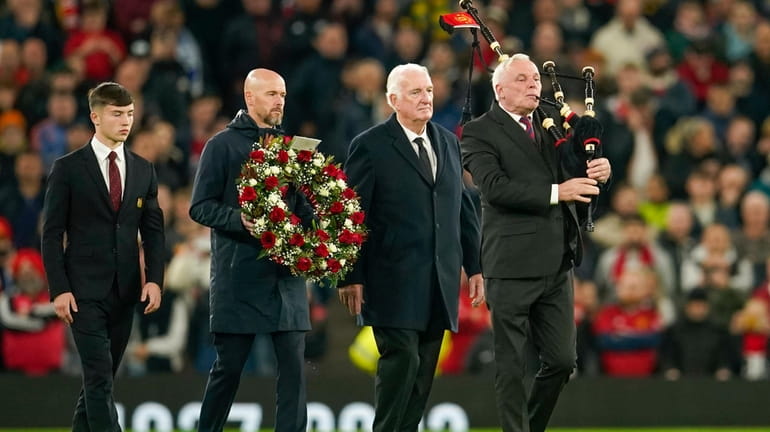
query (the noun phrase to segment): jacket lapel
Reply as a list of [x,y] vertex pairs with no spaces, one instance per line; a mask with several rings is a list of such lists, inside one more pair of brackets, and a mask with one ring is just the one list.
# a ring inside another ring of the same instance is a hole
[[136,158],[124,145],[124,155],[126,162],[125,184],[123,192],[123,198],[119,209],[119,213],[122,212],[127,205],[131,205],[130,201],[133,194],[129,192],[134,191],[137,186],[136,184],[137,180],[135,170]]
[[86,170],[89,174],[105,205],[111,210],[112,208],[110,204],[109,193],[99,166],[99,163],[89,141],[89,143],[83,148],[81,153]]
[[533,113],[533,123],[533,128],[535,133],[535,137],[539,144],[542,152],[542,156],[546,159],[546,164],[553,176],[554,180],[558,180],[560,176],[558,172],[558,156],[555,148],[551,141],[545,138],[548,138],[544,135],[548,133],[542,126],[543,118],[540,117],[537,111]]
[[[497,102],[493,102],[493,107],[490,113],[492,118],[501,125],[503,131],[510,139],[513,145],[517,146],[535,163],[546,169],[550,169],[542,154],[538,150],[537,143],[533,142],[521,126],[518,125],[510,115],[501,108]],[[533,125],[535,132],[535,138],[539,140],[538,129]]]
[[437,166],[436,168],[435,183],[437,183],[441,177],[443,170],[446,165],[447,150],[448,144],[443,135],[439,131],[435,124],[430,121],[427,125],[427,129],[430,140],[436,155],[436,162]]
[[387,129],[392,138],[392,144],[401,155],[422,178],[429,186],[433,186],[434,182],[425,175],[420,168],[418,157],[411,144],[408,140],[401,126],[396,119],[395,114],[393,114],[387,123]]

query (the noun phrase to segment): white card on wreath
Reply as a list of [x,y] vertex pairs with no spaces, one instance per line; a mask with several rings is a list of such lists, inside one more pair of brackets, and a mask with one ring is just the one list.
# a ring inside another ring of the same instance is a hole
[[305,150],[312,151],[316,150],[317,146],[320,144],[321,140],[319,139],[312,138],[300,136],[294,136],[290,144],[292,149],[299,151]]

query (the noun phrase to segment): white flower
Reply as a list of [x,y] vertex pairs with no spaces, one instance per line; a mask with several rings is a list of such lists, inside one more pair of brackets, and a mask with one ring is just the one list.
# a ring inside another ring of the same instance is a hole
[[336,180],[337,186],[340,190],[343,190],[347,188],[347,185],[345,181],[341,179]]
[[345,208],[347,213],[353,213],[358,211],[359,210],[358,205],[354,202],[348,202]]
[[339,260],[340,265],[344,267],[346,263],[346,259],[344,258],[343,258]]
[[327,197],[330,195],[330,191],[328,187],[324,186],[322,186],[318,192],[318,195],[323,197]]
[[253,187],[256,186],[257,186],[258,182],[256,179],[252,178],[250,180],[249,178],[248,184]]
[[275,192],[271,192],[268,197],[267,200],[268,204],[275,205],[279,202],[281,201],[281,197],[279,193]]
[[351,219],[346,218],[344,222],[344,226],[349,229],[353,227],[353,223]]
[[319,264],[318,266],[323,270],[325,270],[327,268],[327,264],[325,260],[322,260]]
[[327,249],[332,253],[336,253],[338,250],[337,246],[335,244],[331,243],[329,245],[328,243]]
[[274,248],[278,248],[282,245],[283,241],[280,237],[276,237]]
[[280,167],[276,166],[271,166],[270,169],[271,174],[276,175],[280,174],[281,170]]
[[285,173],[290,174],[292,173],[292,167],[288,165],[284,168]]
[[294,231],[293,230],[294,226],[289,222],[285,222],[283,229],[288,232]]
[[280,208],[284,210],[287,210],[288,208],[287,204],[282,200],[275,204]]
[[257,228],[262,229],[266,226],[267,221],[265,217],[263,216],[261,216],[261,217],[255,220],[254,222]]
[[287,152],[291,158],[295,158],[296,156],[296,154],[294,150],[292,149],[287,150]]
[[320,223],[321,228],[324,229],[328,228],[329,224],[330,224],[329,220],[326,219],[322,219]]

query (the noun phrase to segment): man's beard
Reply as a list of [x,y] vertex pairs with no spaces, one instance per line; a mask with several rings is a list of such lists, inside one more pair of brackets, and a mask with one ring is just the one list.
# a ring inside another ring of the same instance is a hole
[[276,126],[281,124],[282,120],[282,114],[268,114],[264,119],[265,123],[271,126]]

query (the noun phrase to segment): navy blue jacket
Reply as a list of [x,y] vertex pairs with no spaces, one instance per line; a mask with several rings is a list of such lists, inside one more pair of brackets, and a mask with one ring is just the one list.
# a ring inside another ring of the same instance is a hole
[[352,141],[345,167],[350,183],[360,194],[369,232],[368,240],[363,245],[361,257],[342,284],[364,283],[364,301],[362,313],[366,325],[423,330],[427,328],[432,300],[432,279],[436,277],[448,328],[457,332],[457,321],[461,267],[470,275],[480,273],[480,232],[478,219],[470,194],[464,189],[459,141],[450,131],[430,121],[427,126],[429,137],[437,156],[437,170],[435,183],[423,175],[418,167],[419,158],[393,114],[389,120],[362,133]]
[[[211,312],[210,321],[211,332],[238,333],[265,333],[277,331],[310,330],[308,303],[304,279],[292,276],[286,267],[275,263],[267,258],[257,259],[262,249],[259,240],[251,236],[242,225],[236,185],[243,165],[261,134],[260,129],[245,111],[241,110],[223,131],[219,132],[206,143],[194,181],[190,212],[192,219],[201,224],[211,228],[211,245],[212,249],[210,299]],[[289,208],[303,220],[312,217],[312,211],[302,195],[290,191],[286,198]]]

